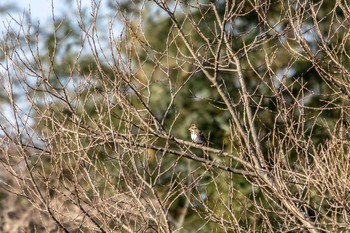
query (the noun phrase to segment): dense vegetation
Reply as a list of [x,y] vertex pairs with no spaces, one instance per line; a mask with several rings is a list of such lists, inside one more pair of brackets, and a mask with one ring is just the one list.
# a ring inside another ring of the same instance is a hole
[[[1,211],[3,218],[2,231],[23,230],[27,231],[100,232],[299,232],[304,230],[312,232],[345,231],[349,229],[349,169],[348,133],[350,85],[350,33],[350,7],[346,1],[161,1],[134,1],[113,1],[91,2],[91,8],[71,7],[66,15],[53,17],[50,25],[44,29],[27,18],[9,22],[1,40],[1,120],[0,124],[1,144]],[[191,142],[189,128],[194,122],[210,142],[207,146]]]

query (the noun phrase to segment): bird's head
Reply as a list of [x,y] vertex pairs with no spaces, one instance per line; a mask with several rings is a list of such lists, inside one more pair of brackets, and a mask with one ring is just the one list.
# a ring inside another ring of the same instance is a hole
[[190,126],[189,131],[198,131],[198,129],[196,125],[197,124],[191,124],[191,128]]

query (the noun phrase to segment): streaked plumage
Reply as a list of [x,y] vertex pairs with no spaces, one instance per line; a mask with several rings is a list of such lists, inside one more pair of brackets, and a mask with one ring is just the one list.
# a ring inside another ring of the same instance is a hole
[[189,129],[190,133],[191,131],[191,137],[192,141],[198,144],[206,145],[207,143],[207,141],[205,137],[201,131],[199,130],[195,124],[192,124],[190,128]]

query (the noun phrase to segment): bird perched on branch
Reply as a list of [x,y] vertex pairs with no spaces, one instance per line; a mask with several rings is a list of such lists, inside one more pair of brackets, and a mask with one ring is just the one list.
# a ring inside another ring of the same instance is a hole
[[199,130],[195,124],[192,124],[190,128],[189,127],[190,134],[191,132],[191,137],[192,141],[198,144],[205,145],[209,144],[208,143],[205,137],[201,131]]
[[[192,124],[189,130],[191,134],[191,138],[194,143],[200,144],[204,146],[208,146],[209,144],[202,132],[199,130],[195,124]],[[204,154],[204,158],[208,159],[209,160],[213,161],[212,157],[211,157],[207,151],[203,150]]]

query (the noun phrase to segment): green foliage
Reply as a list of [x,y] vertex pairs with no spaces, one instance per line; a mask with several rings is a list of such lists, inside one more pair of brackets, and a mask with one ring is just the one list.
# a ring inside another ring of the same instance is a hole
[[[199,6],[197,1],[183,1],[179,3],[169,3],[170,14],[161,11],[163,4],[134,1],[130,6],[126,0],[116,5],[110,4],[111,9],[115,7],[122,11],[129,28],[123,32],[119,42],[114,43],[114,38],[103,43],[109,44],[110,53],[97,53],[93,45],[91,54],[77,50],[85,45],[81,40],[81,29],[68,20],[59,20],[52,26],[55,30],[45,35],[43,43],[44,50],[40,57],[43,66],[49,69],[45,90],[53,96],[53,103],[39,102],[37,129],[40,133],[52,136],[51,151],[63,156],[42,163],[42,172],[70,183],[88,171],[94,179],[98,193],[107,197],[113,194],[114,188],[122,193],[130,192],[130,185],[164,204],[164,208],[172,218],[179,219],[185,208],[187,212],[183,225],[183,232],[193,232],[199,229],[204,232],[220,232],[218,215],[229,224],[234,225],[232,215],[241,216],[238,220],[240,225],[247,230],[252,226],[263,229],[283,229],[283,225],[277,221],[266,227],[266,219],[283,218],[272,210],[279,208],[280,203],[269,200],[254,178],[230,173],[180,156],[146,147],[150,145],[172,149],[181,149],[184,154],[189,150],[161,135],[161,128],[175,137],[190,141],[188,127],[195,122],[210,140],[209,146],[226,151],[248,161],[249,152],[241,148],[244,140],[231,132],[237,130],[232,124],[232,118],[222,98],[207,75],[215,76],[216,80],[232,102],[245,131],[251,133],[237,68],[230,59],[231,52],[240,57],[242,68],[242,77],[246,86],[263,156],[272,172],[277,163],[289,166],[298,171],[310,156],[302,157],[332,137],[328,127],[335,128],[343,113],[340,107],[350,103],[346,98],[334,98],[335,89],[346,92],[348,87],[342,83],[340,74],[329,75],[329,64],[333,62],[330,56],[320,48],[320,41],[324,39],[314,35],[315,24],[310,16],[303,22],[305,29],[302,35],[308,37],[307,44],[301,44],[293,33],[293,26],[285,15],[309,12],[306,8],[291,7],[291,13],[283,7],[290,1],[273,1],[256,9],[251,2],[240,1],[234,6],[224,1],[204,1]],[[327,25],[339,26],[334,17],[341,21],[345,17],[340,10],[333,11],[334,15],[329,15],[334,5],[323,1],[316,18],[320,33],[325,37],[328,31]],[[342,54],[350,45],[341,38],[348,32],[342,27],[338,36],[329,37],[329,47],[341,60],[347,56]],[[220,45],[220,26],[216,20],[224,17],[227,6],[236,13],[225,22],[224,31],[228,36],[228,42]],[[86,193],[86,201],[94,198],[95,191],[87,179],[82,179],[81,185]],[[219,162],[238,169],[244,166],[219,155]],[[129,142],[128,147],[119,148],[115,138]],[[290,134],[298,135],[298,139],[305,139],[302,143],[286,138]],[[205,151],[192,149],[193,154],[204,159]],[[33,89],[29,94],[38,98],[46,96]],[[268,209],[268,216],[258,215],[261,207]],[[63,125],[67,133],[63,139],[59,133]],[[311,201],[320,202],[319,195],[311,196]],[[289,187],[292,194],[298,190],[292,183]],[[148,123],[155,132],[148,131],[143,122]],[[206,208],[213,212],[211,220],[207,215]],[[349,65],[350,59],[345,59],[344,66]],[[89,34],[94,42],[98,36]],[[138,21],[136,14],[140,14],[142,22]],[[51,196],[59,194],[52,190]],[[306,147],[305,141],[313,147]],[[143,4],[148,5],[138,11]],[[184,189],[184,184],[191,188]]]

